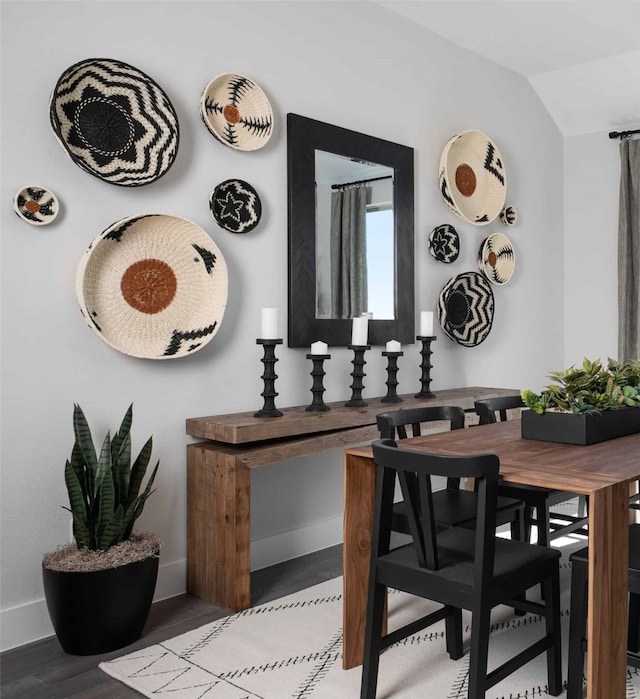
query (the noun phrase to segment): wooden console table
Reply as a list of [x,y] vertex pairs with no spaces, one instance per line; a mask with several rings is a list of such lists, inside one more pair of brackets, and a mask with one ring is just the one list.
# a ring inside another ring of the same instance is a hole
[[411,395],[403,395],[400,403],[381,402],[381,398],[367,398],[367,407],[347,408],[343,402],[329,403],[330,412],[307,412],[304,406],[281,409],[283,416],[275,418],[255,418],[250,412],[186,419],[186,434],[208,441],[187,444],[187,591],[225,610],[240,611],[250,606],[250,475],[252,469],[340,447],[345,448],[377,438],[376,414],[385,411],[422,406],[455,405],[472,412],[474,400],[517,393],[514,389],[471,387],[439,391],[433,399],[418,399]]

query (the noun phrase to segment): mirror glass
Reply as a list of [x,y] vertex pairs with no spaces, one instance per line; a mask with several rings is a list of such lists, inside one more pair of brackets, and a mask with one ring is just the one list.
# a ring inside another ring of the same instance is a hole
[[367,312],[370,318],[368,343],[379,346],[394,338],[405,344],[414,342],[414,306],[413,149],[408,147],[293,114],[288,115],[289,286],[288,344],[293,347],[308,346],[319,339],[333,346],[348,346],[351,340],[352,318]]
[[395,310],[393,184],[393,169],[379,164],[315,150],[316,209],[316,318],[327,319],[349,318],[367,311],[376,319],[395,319]]

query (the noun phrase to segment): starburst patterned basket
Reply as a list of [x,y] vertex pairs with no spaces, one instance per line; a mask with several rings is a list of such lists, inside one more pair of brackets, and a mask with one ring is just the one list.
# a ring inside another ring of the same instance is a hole
[[14,210],[18,216],[24,221],[33,225],[40,226],[46,225],[52,222],[57,216],[59,212],[59,203],[57,198],[54,193],[43,187],[31,185],[22,188],[14,195],[13,206]]
[[255,189],[248,183],[242,180],[230,179],[218,184],[210,196],[210,209],[213,217],[221,227],[234,233],[245,233],[254,229],[260,221],[262,210],[261,201]]
[[203,348],[218,332],[226,307],[228,288],[227,268],[223,255],[212,239],[197,225],[180,217],[163,214],[148,214],[126,218],[114,223],[94,240],[81,258],[76,274],[76,291],[82,312],[91,329],[112,347],[131,356],[154,359],[169,359],[183,357]]
[[434,228],[429,236],[428,245],[430,254],[437,260],[444,263],[452,263],[458,258],[460,249],[459,237],[457,232],[453,226],[449,224],[443,224]]
[[446,335],[452,340],[463,346],[470,347],[476,346],[485,340],[491,330],[495,306],[493,293],[490,285],[484,276],[476,272],[466,272],[451,278],[444,286],[439,296],[438,309],[438,315],[441,326]]
[[439,186],[442,195],[450,209],[465,222],[480,226],[489,224],[499,215],[504,205],[506,196],[506,173],[502,157],[495,143],[483,132],[475,130],[468,130],[456,135],[449,140],[442,152],[439,169]]
[[222,143],[237,150],[252,151],[264,147],[272,136],[274,118],[271,104],[261,87],[248,77],[232,73],[226,73],[214,77],[205,88],[201,96],[200,105],[200,112],[204,123],[213,136]]
[[124,186],[139,186],[149,184],[164,175],[174,162],[178,150],[179,130],[177,115],[167,95],[149,76],[131,65],[112,59],[87,59],[73,65],[63,72],[55,86],[50,99],[50,122],[58,141],[77,165],[91,174],[109,183]]
[[481,272],[483,272],[489,281],[497,285],[502,285],[507,283],[511,278],[513,274],[515,266],[515,252],[512,244],[509,238],[505,235],[501,233],[494,233],[486,238],[481,244],[478,257],[478,264]]

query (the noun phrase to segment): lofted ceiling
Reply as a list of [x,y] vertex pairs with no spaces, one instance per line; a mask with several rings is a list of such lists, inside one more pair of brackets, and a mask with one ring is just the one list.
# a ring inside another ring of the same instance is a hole
[[378,5],[522,75],[528,79],[564,136],[607,130],[640,129],[640,0],[378,0]]

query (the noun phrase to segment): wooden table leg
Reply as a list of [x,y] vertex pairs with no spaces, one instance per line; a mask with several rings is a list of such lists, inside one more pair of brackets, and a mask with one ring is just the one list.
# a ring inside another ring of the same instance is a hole
[[343,588],[343,669],[349,669],[362,664],[370,557],[376,474],[373,459],[369,457],[362,457],[347,453],[345,457],[344,472]]
[[589,521],[589,584],[587,699],[624,699],[626,678],[627,606],[628,574],[628,484],[621,483],[596,491],[590,498]]
[[187,591],[221,608],[236,612],[250,607],[250,470],[233,456],[218,452],[212,444],[201,443],[187,445]]

